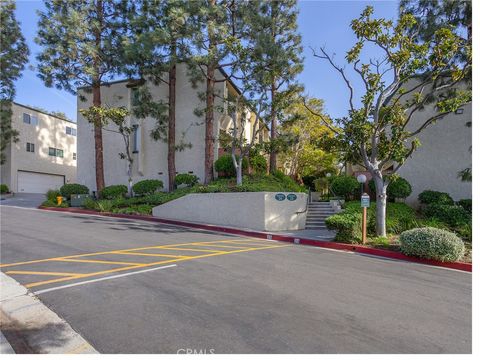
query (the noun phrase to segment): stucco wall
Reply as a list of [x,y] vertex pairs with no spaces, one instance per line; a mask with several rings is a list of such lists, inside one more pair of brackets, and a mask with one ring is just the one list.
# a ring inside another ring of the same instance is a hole
[[[204,85],[199,83],[197,89],[193,88],[187,75],[187,69],[183,64],[177,67],[176,112],[176,141],[177,145],[184,143],[191,145],[183,150],[176,152],[176,173],[185,173],[192,172],[203,181],[204,175],[205,135],[204,116],[199,117],[194,114],[195,108],[204,108],[204,102],[199,99],[198,92],[204,91]],[[140,119],[130,116],[129,120],[131,124],[139,124],[142,138],[139,154],[134,154],[133,175],[134,182],[146,179],[159,179],[163,181],[164,187],[168,188],[167,145],[163,140],[156,141],[151,138],[151,131],[155,128],[156,120],[152,118]],[[115,132],[115,126],[109,124],[103,132],[104,152],[104,172],[106,185],[121,184],[128,184],[126,161],[120,159],[118,154],[125,151],[121,135]],[[79,112],[78,117],[79,158],[78,165],[79,182],[86,185],[92,190],[96,190],[95,171],[95,160],[93,126],[86,121]],[[126,87],[127,82],[123,81],[102,87],[102,104],[108,106],[124,106],[131,109],[131,94],[132,90]],[[149,83],[151,93],[156,100],[166,100],[168,96],[168,87],[163,83],[158,86]],[[81,94],[86,97],[86,101],[81,101],[78,96],[78,109],[88,108],[92,103],[92,95],[82,90]],[[218,139],[219,122],[220,114],[215,113],[214,134]],[[216,83],[216,91],[220,96],[224,91],[224,83]],[[221,105],[221,99],[217,99],[216,107]],[[217,142],[214,149],[218,148]],[[217,150],[214,157],[217,158]]]
[[[17,178],[18,170],[61,175],[65,176],[65,183],[71,183],[76,182],[77,168],[77,160],[73,160],[73,153],[77,153],[77,136],[66,135],[66,126],[77,129],[76,123],[70,122],[15,103],[12,106],[12,127],[19,132],[19,141],[11,144],[7,147],[6,152],[7,161],[2,167],[2,183],[6,183],[12,192],[17,192]],[[38,118],[38,125],[26,124],[22,121],[24,112]],[[63,150],[64,154],[63,158],[53,156],[49,156],[49,147],[51,147]],[[35,152],[26,152],[26,142],[35,144]]]
[[[225,193],[191,194],[159,206],[153,208],[153,215],[160,218],[189,221],[202,223],[238,227],[264,231],[297,230],[305,228],[307,197],[306,193],[295,193],[297,199],[293,201],[287,200],[279,201],[275,199],[276,192],[256,192],[252,193]],[[282,193],[286,196],[290,193]]]

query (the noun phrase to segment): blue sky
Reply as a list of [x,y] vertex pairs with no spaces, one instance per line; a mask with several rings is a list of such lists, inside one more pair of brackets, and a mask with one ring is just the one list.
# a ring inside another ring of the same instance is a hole
[[[348,95],[345,85],[339,76],[325,61],[313,57],[310,47],[317,48],[324,45],[328,51],[336,54],[335,59],[342,66],[345,62],[344,57],[345,53],[355,42],[355,37],[349,26],[352,19],[356,18],[365,7],[370,4],[374,7],[376,16],[390,18],[396,18],[398,7],[397,1],[366,1],[354,0],[346,1],[340,0],[334,1],[304,0],[299,2],[299,8],[300,12],[298,22],[304,48],[305,63],[304,70],[298,79],[304,84],[307,94],[325,100],[325,110],[333,117],[339,117],[347,114]],[[43,8],[42,1],[27,1],[17,0],[17,16],[31,52],[29,65],[24,72],[22,78],[16,82],[16,102],[44,108],[51,111],[62,111],[71,119],[76,120],[76,97],[68,92],[45,87],[32,68],[35,64],[35,56],[41,49],[33,42],[36,35],[38,18],[36,11]],[[360,87],[360,80],[350,73],[354,86]],[[367,56],[376,55],[372,50]]]

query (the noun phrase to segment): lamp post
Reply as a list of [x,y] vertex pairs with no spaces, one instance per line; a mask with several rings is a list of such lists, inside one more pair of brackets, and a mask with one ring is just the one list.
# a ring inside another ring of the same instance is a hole
[[369,207],[370,203],[370,198],[368,194],[364,192],[364,183],[365,185],[367,179],[365,175],[361,174],[357,176],[357,180],[361,185],[361,199],[360,197],[361,202],[361,206],[363,210],[362,225],[362,243],[365,244],[366,242],[366,236],[367,230],[366,232],[367,224],[367,207]]

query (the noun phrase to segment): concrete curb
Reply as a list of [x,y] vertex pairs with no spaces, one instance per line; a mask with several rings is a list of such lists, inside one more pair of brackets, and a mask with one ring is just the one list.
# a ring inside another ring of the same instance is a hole
[[27,289],[12,278],[0,272],[0,313],[2,320],[2,332],[16,353],[71,354],[91,354],[98,353],[84,338],[73,330],[70,325],[42,303],[37,297],[30,293]]
[[319,247],[352,252],[417,263],[434,266],[448,268],[468,272],[472,272],[472,264],[463,262],[445,263],[438,261],[418,258],[407,256],[399,252],[388,250],[378,249],[360,245],[340,243],[329,241],[324,241],[293,237],[295,236],[280,235],[272,233],[250,230],[245,230],[222,226],[196,223],[157,218],[152,216],[142,215],[133,215],[106,213],[100,213],[95,211],[75,208],[52,208],[40,206],[39,209],[51,211],[66,212],[129,219],[140,220],[187,227],[232,234],[253,237],[264,239],[281,241],[304,245]]

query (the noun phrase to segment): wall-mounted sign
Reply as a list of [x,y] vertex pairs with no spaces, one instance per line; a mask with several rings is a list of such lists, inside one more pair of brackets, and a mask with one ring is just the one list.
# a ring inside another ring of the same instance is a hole
[[370,199],[369,195],[365,194],[361,196],[361,207],[369,207],[370,205]]
[[285,200],[286,196],[284,194],[280,193],[279,193],[275,195],[275,198],[277,201],[281,201]]
[[288,194],[287,197],[288,200],[291,201],[295,201],[297,199],[297,195],[295,194]]

